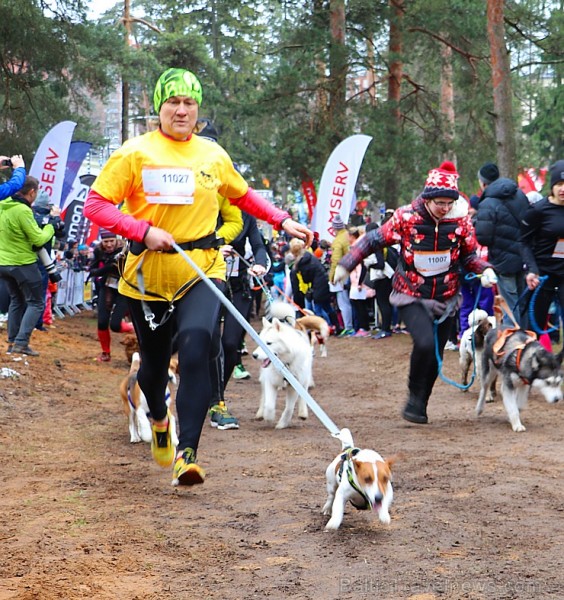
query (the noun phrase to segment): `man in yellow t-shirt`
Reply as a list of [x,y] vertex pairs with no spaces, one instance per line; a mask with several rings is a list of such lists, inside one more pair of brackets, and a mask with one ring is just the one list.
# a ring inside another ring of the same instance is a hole
[[[84,209],[84,215],[96,224],[133,241],[118,290],[126,297],[139,342],[141,359],[138,381],[147,400],[152,417],[152,454],[158,464],[167,468],[174,463],[173,485],[193,485],[204,481],[205,473],[195,460],[202,428],[207,414],[211,390],[209,363],[219,352],[217,331],[220,300],[171,246],[174,242],[184,249],[219,289],[223,290],[226,274],[225,265],[215,233],[218,216],[218,194],[250,214],[311,243],[313,233],[257,194],[235,169],[229,155],[218,144],[192,135],[202,99],[202,87],[196,76],[188,70],[172,68],[165,71],[157,81],[153,100],[160,123],[159,129],[129,140],[112,155],[90,190]],[[179,431],[178,453],[173,445],[165,397],[173,334],[178,330],[178,350],[180,382],[176,397]],[[127,215],[116,207],[125,201]]]

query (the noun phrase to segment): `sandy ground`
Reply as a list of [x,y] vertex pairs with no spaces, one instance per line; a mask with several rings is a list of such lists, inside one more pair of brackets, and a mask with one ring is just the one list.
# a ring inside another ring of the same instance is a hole
[[[94,315],[89,312],[57,321],[48,333],[35,332],[32,342],[42,356],[21,361],[0,354],[0,366],[17,370],[19,379],[0,379],[1,467],[0,600],[109,599],[131,600],[198,599],[420,599],[539,599],[563,597],[563,500],[562,405],[549,405],[534,391],[523,415],[526,433],[512,433],[500,402],[489,404],[481,418],[474,417],[475,387],[467,394],[439,381],[429,407],[430,425],[412,426],[398,416],[405,397],[410,337],[400,334],[386,340],[330,338],[328,359],[315,358],[315,399],[339,427],[350,427],[359,446],[371,447],[385,456],[403,453],[393,472],[395,496],[390,527],[380,525],[374,515],[349,507],[339,532],[324,533],[325,468],[341,448],[314,416],[281,432],[253,419],[259,400],[258,365],[248,356],[245,363],[253,378],[229,383],[229,404],[242,423],[239,431],[216,431],[206,424],[198,457],[208,474],[205,484],[192,489],[173,489],[170,472],[153,464],[147,444],[131,444],[117,389],[128,368],[120,336],[113,336],[113,362],[101,365],[92,359],[99,352]],[[457,354],[449,351],[445,359],[445,374],[457,378]]]

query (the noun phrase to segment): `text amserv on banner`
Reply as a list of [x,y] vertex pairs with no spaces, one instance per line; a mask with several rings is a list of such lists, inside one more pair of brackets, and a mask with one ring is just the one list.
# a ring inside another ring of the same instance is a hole
[[334,238],[336,233],[332,226],[332,222],[335,216],[340,215],[343,204],[343,199],[345,195],[349,170],[346,164],[339,162],[339,168],[335,175],[329,203],[329,214],[327,222],[328,225],[327,230]]

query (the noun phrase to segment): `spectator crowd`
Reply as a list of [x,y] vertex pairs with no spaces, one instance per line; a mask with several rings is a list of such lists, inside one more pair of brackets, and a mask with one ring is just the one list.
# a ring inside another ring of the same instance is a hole
[[[221,292],[228,297],[247,320],[268,313],[268,305],[276,299],[291,303],[297,314],[310,312],[326,320],[335,336],[376,340],[375,350],[396,334],[409,333],[413,341],[404,418],[420,425],[428,422],[427,408],[444,350],[454,349],[467,327],[469,314],[477,306],[492,315],[496,293],[505,301],[504,325],[536,330],[546,348],[559,341],[564,290],[564,159],[551,165],[546,195],[524,195],[516,181],[502,173],[494,162],[485,163],[476,174],[476,193],[468,196],[459,190],[456,166],[448,161],[430,170],[419,194],[407,205],[387,210],[377,222],[368,215],[347,225],[348,215],[336,214],[331,222],[334,239],[320,239],[288,213],[267,202],[249,186],[218,140],[218,131],[211,122],[197,117],[203,94],[198,79],[188,71],[170,68],[158,78],[153,101],[160,120],[159,129],[134,139],[114,153],[91,188],[84,211],[99,232],[93,244],[67,238],[57,203],[42,190],[38,180],[28,175],[21,155],[0,158],[10,175],[0,186],[0,312],[6,325],[6,353],[39,356],[31,344],[34,331],[47,331],[52,322],[62,270],[82,275],[91,292],[88,299],[97,312],[98,362],[110,363],[112,334],[135,334],[142,358],[139,381],[148,400],[153,420],[152,452],[159,465],[174,466],[173,480],[178,486],[202,483],[205,475],[196,458],[202,424],[207,414],[212,425],[223,431],[240,427],[225,396],[229,380],[251,377],[244,367],[245,333],[176,253],[175,244],[192,255]],[[181,444],[177,452],[171,445],[169,412],[163,400],[170,355],[179,352],[180,386],[177,398]],[[215,182],[201,180],[200,156],[205,156],[218,178]],[[273,239],[266,239],[260,229],[261,220],[274,226]],[[178,172],[190,182],[190,191],[172,183]],[[149,176],[149,170],[163,172],[160,182]]]

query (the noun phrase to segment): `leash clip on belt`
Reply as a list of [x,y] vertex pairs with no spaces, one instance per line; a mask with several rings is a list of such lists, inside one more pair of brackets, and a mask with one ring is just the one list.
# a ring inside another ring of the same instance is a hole
[[[147,303],[143,298],[141,302],[145,320],[148,324],[149,328],[153,331],[166,322],[170,317],[175,308],[174,303],[170,303],[167,311],[163,316],[160,322],[156,324],[155,319],[156,315],[152,311]],[[142,266],[144,261],[144,257],[142,257],[137,270],[137,276],[138,288],[142,295],[145,295],[145,291],[144,280],[142,272]]]

